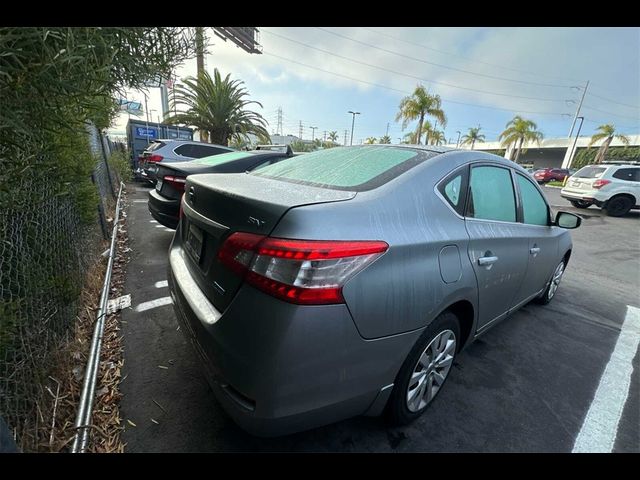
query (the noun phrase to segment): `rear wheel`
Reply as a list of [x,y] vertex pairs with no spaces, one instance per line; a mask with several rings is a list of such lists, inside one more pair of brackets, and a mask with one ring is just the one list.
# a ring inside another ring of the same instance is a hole
[[539,297],[535,299],[536,303],[545,305],[549,303],[554,297],[560,283],[565,270],[565,260],[563,259],[557,266],[547,287],[543,294]]
[[629,197],[623,196],[614,197],[609,200],[604,208],[605,211],[608,216],[619,217],[624,215],[628,213],[633,206],[633,201]]
[[452,312],[444,312],[435,319],[429,327],[425,330],[405,361],[397,377],[387,408],[391,422],[396,425],[403,425],[411,422],[420,416],[441,390],[450,372],[460,342],[460,330],[458,318]]
[[591,204],[587,202],[579,200],[571,200],[570,203],[571,203],[573,207],[578,208],[584,209],[588,208]]

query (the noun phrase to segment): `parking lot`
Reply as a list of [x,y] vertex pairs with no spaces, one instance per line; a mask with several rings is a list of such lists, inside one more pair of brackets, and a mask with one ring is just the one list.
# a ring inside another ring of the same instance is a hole
[[[389,428],[382,418],[359,417],[302,433],[274,439],[256,438],[244,432],[222,411],[203,376],[195,354],[175,321],[167,286],[167,253],[173,232],[154,222],[147,209],[147,187],[130,183],[127,217],[131,255],[124,292],[132,295],[132,308],[122,311],[125,362],[123,372],[121,414],[125,428],[123,438],[128,452],[318,451],[416,452],[571,452],[582,429],[582,441],[605,442],[583,426],[629,311],[640,307],[640,212],[633,212],[622,218],[607,217],[595,206],[587,210],[574,209],[560,197],[558,189],[543,188],[551,206],[583,215],[582,227],[572,232],[574,245],[572,257],[556,298],[548,306],[528,305],[478,339],[458,357],[446,387],[422,417],[408,427]],[[640,360],[636,350],[629,393],[621,413],[613,450],[617,452],[640,452]],[[588,416],[592,421],[608,414],[594,407]]]

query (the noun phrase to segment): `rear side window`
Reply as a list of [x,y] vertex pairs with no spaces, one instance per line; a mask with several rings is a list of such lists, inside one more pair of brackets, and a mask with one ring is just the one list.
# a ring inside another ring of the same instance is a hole
[[465,167],[451,174],[447,177],[438,185],[438,189],[444,198],[459,215],[464,215],[465,195],[467,185],[468,169]]
[[159,141],[155,141],[151,143],[150,143],[146,150],[150,152],[154,151],[166,145],[164,142]]
[[438,153],[426,151],[420,152],[412,149],[375,146],[361,146],[357,147],[338,147],[305,154],[299,157],[293,157],[257,170],[251,174],[297,183],[340,190],[349,190],[362,191],[376,188],[397,177],[409,169],[436,155]]
[[192,149],[192,145],[188,144],[185,144],[175,148],[174,152],[179,155],[193,158],[193,156],[191,153]]
[[575,173],[574,177],[583,178],[599,178],[605,171],[607,167],[602,167],[586,166],[581,169]]
[[536,187],[527,179],[523,176],[517,173],[517,180],[521,195],[524,218],[524,223],[535,225],[548,225],[548,210],[546,202]]
[[216,155],[230,151],[228,150],[216,147],[212,147],[203,145],[191,145],[191,156],[195,158],[201,158],[209,156]]
[[621,168],[616,171],[612,176],[615,178],[623,180],[636,182],[640,181],[640,168]]
[[469,193],[469,205],[467,211],[467,216],[472,218],[510,222],[516,222],[516,205],[513,185],[510,171],[505,168],[490,166],[480,166],[471,168],[471,173]]

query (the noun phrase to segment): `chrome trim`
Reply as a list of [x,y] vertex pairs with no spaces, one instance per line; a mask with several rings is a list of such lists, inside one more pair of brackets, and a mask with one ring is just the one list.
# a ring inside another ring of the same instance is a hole
[[209,325],[213,325],[220,319],[222,314],[211,304],[193,279],[186,265],[183,250],[179,248],[173,248],[170,252],[169,261],[175,281],[182,294],[198,319],[202,322]]
[[225,231],[229,228],[204,216],[198,212],[186,202],[184,196],[183,196],[182,200],[183,212],[186,216],[190,216],[194,218],[208,226],[215,229]]

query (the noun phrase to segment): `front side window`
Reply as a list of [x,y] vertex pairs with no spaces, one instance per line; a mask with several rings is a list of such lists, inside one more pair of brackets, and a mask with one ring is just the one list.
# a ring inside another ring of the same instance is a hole
[[521,195],[524,218],[524,223],[535,225],[548,225],[548,208],[544,199],[533,183],[520,174],[517,174],[517,180]]
[[516,205],[513,185],[510,171],[506,168],[489,166],[472,167],[470,182],[467,216],[472,218],[510,222],[516,222]]

